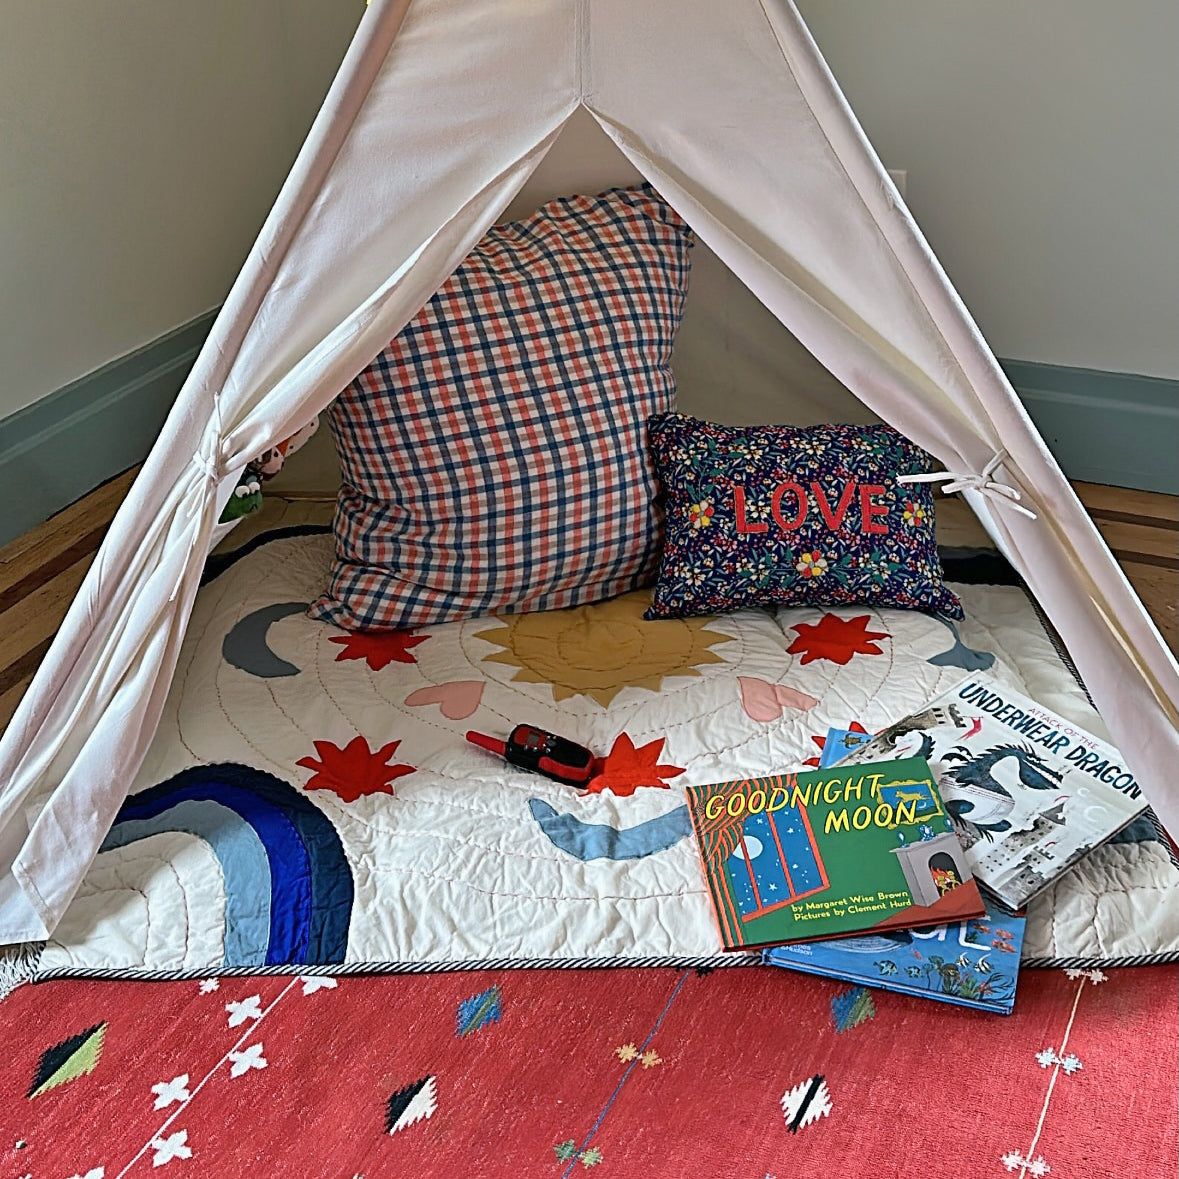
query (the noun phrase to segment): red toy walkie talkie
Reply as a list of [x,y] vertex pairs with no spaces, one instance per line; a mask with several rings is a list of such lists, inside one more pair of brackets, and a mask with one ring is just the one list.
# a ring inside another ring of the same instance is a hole
[[502,757],[512,765],[535,772],[561,783],[577,787],[584,787],[593,776],[595,758],[590,750],[571,741],[533,726],[521,724],[514,727],[506,742],[474,731],[467,731],[467,740]]

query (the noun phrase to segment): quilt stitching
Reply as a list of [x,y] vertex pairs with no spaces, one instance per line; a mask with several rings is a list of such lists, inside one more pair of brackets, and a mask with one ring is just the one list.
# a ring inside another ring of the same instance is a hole
[[639,905],[650,899],[667,899],[689,896],[706,896],[706,890],[686,887],[663,892],[645,892],[640,895],[598,893],[581,895],[567,893],[553,894],[530,892],[525,893],[483,888],[464,878],[440,873],[429,873],[406,865],[394,867],[375,865],[369,867],[369,871],[380,874],[415,876],[433,881],[442,880],[488,896],[516,899],[551,901],[573,900],[600,903],[606,902],[615,903],[624,901]]
[[[120,878],[119,883],[122,890],[142,898],[145,923],[143,942],[145,950],[150,946],[152,933],[152,912],[147,893],[141,888]],[[171,873],[176,881],[178,889],[182,890],[179,881],[179,877],[171,863],[153,854],[140,851],[139,860],[150,860],[161,866]],[[187,958],[189,947],[189,933],[190,923],[186,921],[184,927],[184,957]],[[64,946],[63,950],[74,963],[80,963],[83,959]],[[116,880],[127,865],[118,864],[115,869]],[[91,897],[94,893],[80,893]]]
[[[870,618],[869,628],[890,633],[880,656],[854,656],[848,669],[821,661],[804,666],[784,649],[798,622],[815,621],[831,609],[762,610],[708,621],[708,627],[724,634],[723,659],[708,676],[668,681],[663,692],[629,692],[607,710],[585,698],[546,704],[547,690],[497,678],[483,656],[497,648],[478,636],[494,624],[486,618],[431,628],[419,661],[374,671],[363,661],[336,661],[335,629],[292,616],[279,647],[301,665],[300,676],[258,680],[223,670],[218,633],[264,603],[306,595],[331,541],[319,535],[273,542],[222,575],[216,591],[201,596],[143,786],[202,762],[243,756],[303,792],[304,777],[292,764],[313,751],[312,738],[341,746],[361,733],[375,749],[395,737],[417,773],[400,779],[398,798],[347,803],[314,794],[303,798],[336,830],[357,889],[345,967],[368,961],[431,969],[444,956],[462,965],[485,961],[714,959],[716,952],[703,882],[695,889],[688,845],[663,845],[644,858],[607,860],[574,852],[553,839],[530,805],[533,799],[580,822],[622,834],[668,814],[672,798],[576,796],[524,773],[465,756],[461,724],[403,702],[408,693],[465,678],[485,684],[476,722],[485,731],[526,719],[583,741],[602,754],[623,731],[637,747],[666,738],[662,760],[686,769],[670,783],[719,780],[729,773],[755,772],[774,751],[811,755],[814,735],[857,718],[870,727],[911,696],[916,701],[960,676],[925,659],[946,647],[945,630],[935,620],[849,606],[836,613]],[[1002,675],[1017,684],[1077,695],[1064,666],[1026,605],[1022,589],[967,586],[972,612],[961,630],[962,642],[995,650]],[[754,675],[820,701],[810,712],[784,711],[773,721],[754,721],[741,706],[738,680]],[[1080,938],[1076,926],[1081,908],[1043,914],[1054,923],[1027,957],[1050,952],[1088,959],[1085,943],[1095,944],[1093,906],[1086,903]],[[137,886],[135,904],[152,917],[185,926],[185,954],[212,953],[192,937],[182,907],[154,908],[160,898],[180,900],[171,866],[167,894],[146,866],[123,877]],[[1164,867],[1151,858],[1124,870],[1133,892],[1086,882],[1111,897],[1153,896],[1149,871],[1163,879]],[[160,942],[139,973],[171,965],[176,946]],[[1100,954],[1123,953],[1116,930],[1100,927]],[[107,960],[92,947],[70,962]],[[45,972],[61,962],[64,948],[45,957]],[[565,942],[571,930],[598,948]],[[190,907],[204,900],[189,890],[182,900]],[[1009,651],[1031,660],[1017,667]]]

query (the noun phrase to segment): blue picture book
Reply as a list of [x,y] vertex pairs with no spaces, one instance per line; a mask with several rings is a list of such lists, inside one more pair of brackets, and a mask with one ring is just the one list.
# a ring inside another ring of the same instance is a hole
[[852,750],[871,739],[872,734],[860,729],[845,729],[832,727],[827,730],[817,768],[828,768],[835,765],[849,755]]
[[771,947],[762,952],[763,963],[830,977],[865,986],[879,988],[1008,1015],[1013,1009],[1025,922],[1024,915],[1010,915],[985,898],[986,913],[982,918],[922,929],[893,930],[882,933]]

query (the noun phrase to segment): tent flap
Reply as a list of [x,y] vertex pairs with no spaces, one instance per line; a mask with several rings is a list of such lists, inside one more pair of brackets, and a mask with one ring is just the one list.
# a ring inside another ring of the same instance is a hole
[[[245,462],[321,410],[419,310],[511,201],[573,113],[583,105],[725,264],[845,387],[974,487],[967,494],[1062,636],[1116,742],[1166,826],[1179,832],[1179,790],[1170,771],[1179,760],[1179,668],[1068,484],[880,165],[792,4],[779,0],[376,0],[366,15],[306,144],[164,428],[0,746],[0,944],[48,937],[80,883],[141,764],[165,700],[219,512]],[[980,503],[983,473],[1018,492],[1032,519],[1000,493]]]

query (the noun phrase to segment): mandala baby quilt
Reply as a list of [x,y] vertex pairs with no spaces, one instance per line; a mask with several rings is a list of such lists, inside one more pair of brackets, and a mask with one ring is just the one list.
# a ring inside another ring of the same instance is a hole
[[[906,610],[861,607],[745,609],[727,615],[648,621],[649,591],[637,591],[586,607],[485,617],[383,634],[353,634],[306,616],[333,557],[328,529],[266,536],[220,568],[199,595],[160,728],[130,796],[52,941],[41,949],[36,977],[87,974],[145,977],[313,968],[426,970],[495,965],[741,963],[741,955],[722,955],[684,802],[684,787],[816,764],[828,728],[882,728],[973,670],[983,669],[1095,732],[1101,724],[1018,585],[968,584],[946,569],[967,613],[960,623]],[[1179,876],[1157,827],[1140,821],[1037,899],[1029,915],[1024,960],[1106,964],[1179,956]],[[510,766],[464,739],[469,729],[502,737],[523,721],[587,745],[602,760],[584,793]]]

